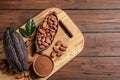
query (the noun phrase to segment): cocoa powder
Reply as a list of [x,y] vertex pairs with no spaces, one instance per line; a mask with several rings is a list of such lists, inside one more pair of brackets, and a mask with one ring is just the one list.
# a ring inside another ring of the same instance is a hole
[[36,60],[35,60],[33,64],[33,68],[35,72],[38,76],[44,77],[50,74],[52,70],[54,65],[52,59],[49,57],[45,55],[40,55],[42,56],[38,56]]

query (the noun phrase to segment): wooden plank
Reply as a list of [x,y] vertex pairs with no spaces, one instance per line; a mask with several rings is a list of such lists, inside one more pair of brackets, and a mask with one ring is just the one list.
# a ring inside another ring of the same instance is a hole
[[118,0],[58,0],[60,1],[54,0],[29,0],[31,1],[27,0],[20,0],[22,1],[16,0],[11,0],[13,1],[9,0],[1,0],[0,3],[0,9],[44,9],[52,7],[57,7],[63,9],[120,9],[120,1]]
[[[119,17],[120,11],[118,10],[91,10],[93,11],[89,10],[65,10],[65,11],[75,23],[82,32],[98,32],[96,33],[101,32],[120,32],[120,15]],[[20,26],[26,22],[27,22],[27,20],[33,17],[42,11],[40,10],[0,10],[0,28],[3,30],[0,30],[0,33],[3,33],[4,32],[6,27],[11,26],[15,28],[16,29],[20,27]]]
[[102,56],[100,57],[105,56],[117,56],[115,57],[120,56],[120,33],[84,33],[85,41],[85,46],[82,52],[79,56],[88,56],[86,57],[91,56],[100,56],[98,57]]
[[[120,33],[83,33],[85,40],[85,48],[84,46],[83,50],[80,55],[77,56],[88,57],[95,57],[95,56],[99,57],[103,57],[107,56],[112,57],[113,56],[117,57],[120,56]],[[0,37],[2,37],[1,35]]]
[[74,59],[63,68],[56,73],[51,77],[47,80],[119,80],[120,78],[120,57],[77,57]]

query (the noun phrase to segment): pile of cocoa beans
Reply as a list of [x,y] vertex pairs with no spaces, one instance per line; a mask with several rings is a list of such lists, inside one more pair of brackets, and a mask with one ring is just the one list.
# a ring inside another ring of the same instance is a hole
[[37,29],[36,37],[36,41],[34,42],[36,42],[37,52],[39,52],[45,49],[50,46],[50,45],[53,41],[57,31],[58,31],[58,19],[55,12],[49,12],[51,13],[47,15],[43,21],[42,24],[39,25]]
[[66,51],[66,50],[68,46],[65,44],[61,42],[63,41],[59,40],[55,43],[55,46],[54,46],[52,51],[50,55],[52,58],[58,57],[62,56],[64,51]]
[[8,66],[9,64],[6,59],[0,59],[0,69],[2,74],[13,75],[17,74],[16,73],[16,71],[12,66]]

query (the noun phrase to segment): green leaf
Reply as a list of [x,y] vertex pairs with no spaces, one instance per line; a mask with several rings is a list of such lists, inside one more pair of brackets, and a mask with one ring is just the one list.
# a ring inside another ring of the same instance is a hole
[[20,32],[22,36],[28,38],[29,37],[24,29],[20,28],[19,27],[19,32]]
[[31,35],[32,35],[32,34],[34,31],[35,30],[36,26],[33,19],[31,19],[26,23],[26,27],[25,28],[27,33]]
[[35,30],[36,26],[34,21],[35,20],[31,19],[26,23],[25,30],[21,28],[19,29],[19,33],[20,32],[22,36],[27,38],[30,37]]

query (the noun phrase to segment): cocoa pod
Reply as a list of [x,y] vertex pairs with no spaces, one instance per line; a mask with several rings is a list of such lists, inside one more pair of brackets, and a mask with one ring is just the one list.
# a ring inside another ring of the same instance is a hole
[[18,71],[21,72],[25,71],[29,68],[27,68],[28,60],[28,54],[27,49],[23,40],[21,36],[13,29],[9,27],[8,27],[4,34],[3,41],[3,45],[6,57],[9,64],[10,65]]

